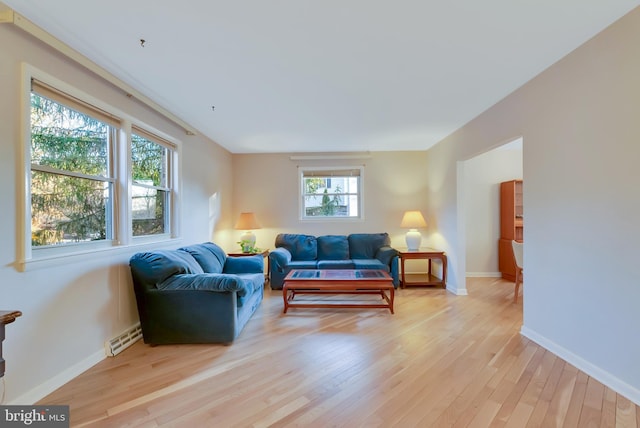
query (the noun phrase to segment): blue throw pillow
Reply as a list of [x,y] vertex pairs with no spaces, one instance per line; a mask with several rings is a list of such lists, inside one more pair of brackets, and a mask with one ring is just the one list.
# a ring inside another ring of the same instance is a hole
[[158,250],[152,252],[138,253],[133,255],[130,260],[130,267],[135,270],[136,276],[142,280],[147,285],[156,285],[161,283],[171,276],[181,274],[199,274],[204,273],[202,268],[190,254],[182,251],[170,250]]
[[280,234],[276,236],[275,245],[277,247],[282,247],[286,249],[290,252],[293,261],[309,261],[317,259],[317,240],[315,236],[299,234]]
[[387,233],[372,233],[370,234],[351,234],[348,238],[351,258],[356,259],[374,259],[379,248],[383,246],[390,245],[390,239]]
[[349,253],[349,243],[346,236],[342,235],[326,235],[317,237],[317,249],[318,247],[317,256],[318,260],[346,260],[350,258]]
[[222,273],[224,265],[226,261],[226,253],[217,245],[208,241],[207,243],[199,244],[181,248],[178,250],[190,253],[206,273]]

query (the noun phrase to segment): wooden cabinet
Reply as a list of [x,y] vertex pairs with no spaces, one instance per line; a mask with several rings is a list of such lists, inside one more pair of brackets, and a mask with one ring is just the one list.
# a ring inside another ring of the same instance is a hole
[[499,268],[503,278],[510,280],[515,281],[515,274],[516,270],[511,241],[514,240],[521,242],[523,241],[523,184],[522,180],[511,180],[500,184],[500,237],[498,245],[499,259]]

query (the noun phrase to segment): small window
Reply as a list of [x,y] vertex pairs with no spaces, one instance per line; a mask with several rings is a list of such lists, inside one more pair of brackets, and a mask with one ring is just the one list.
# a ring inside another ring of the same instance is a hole
[[323,218],[344,219],[356,219],[362,217],[362,192],[361,187],[362,167],[341,169],[319,168],[301,168],[301,215],[302,219],[319,219]]
[[30,184],[31,244],[32,248],[95,241],[111,240],[113,236],[113,222],[114,178],[111,158],[115,131],[119,123],[115,118],[76,99],[34,80],[32,84],[30,118],[31,139],[30,144]]
[[132,162],[132,189],[131,196],[132,218],[132,230],[133,236],[144,236],[165,234],[170,232],[169,216],[171,199],[170,172],[173,148],[170,143],[137,127],[133,127],[131,152]]

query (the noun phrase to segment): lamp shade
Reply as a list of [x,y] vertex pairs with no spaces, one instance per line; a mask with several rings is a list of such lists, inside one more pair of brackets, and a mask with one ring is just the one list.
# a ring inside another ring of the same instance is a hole
[[426,228],[427,226],[425,219],[420,211],[405,211],[401,224],[401,228],[408,228],[412,229],[421,228]]
[[242,230],[249,230],[260,229],[261,227],[257,221],[255,216],[253,212],[242,212],[235,225],[235,229]]
[[425,228],[427,225],[425,219],[420,211],[405,211],[401,224],[401,228],[407,228],[411,229],[407,232],[405,237],[408,250],[413,251],[419,250],[422,238],[420,233],[416,228]]

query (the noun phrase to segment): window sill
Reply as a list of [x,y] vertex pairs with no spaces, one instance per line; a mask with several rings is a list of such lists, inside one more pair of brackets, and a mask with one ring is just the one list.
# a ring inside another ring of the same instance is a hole
[[[176,247],[182,240],[182,238],[175,238],[165,237],[167,238],[152,241],[148,240],[135,241],[128,245],[117,245],[115,241],[97,246],[78,246],[77,250],[69,248],[49,249],[30,259],[16,261],[16,269],[21,272],[24,272],[74,263],[85,262],[89,260],[94,260],[97,254],[109,254],[130,253],[133,251],[142,251],[146,249],[152,249]],[[34,254],[39,250],[33,250]]]

